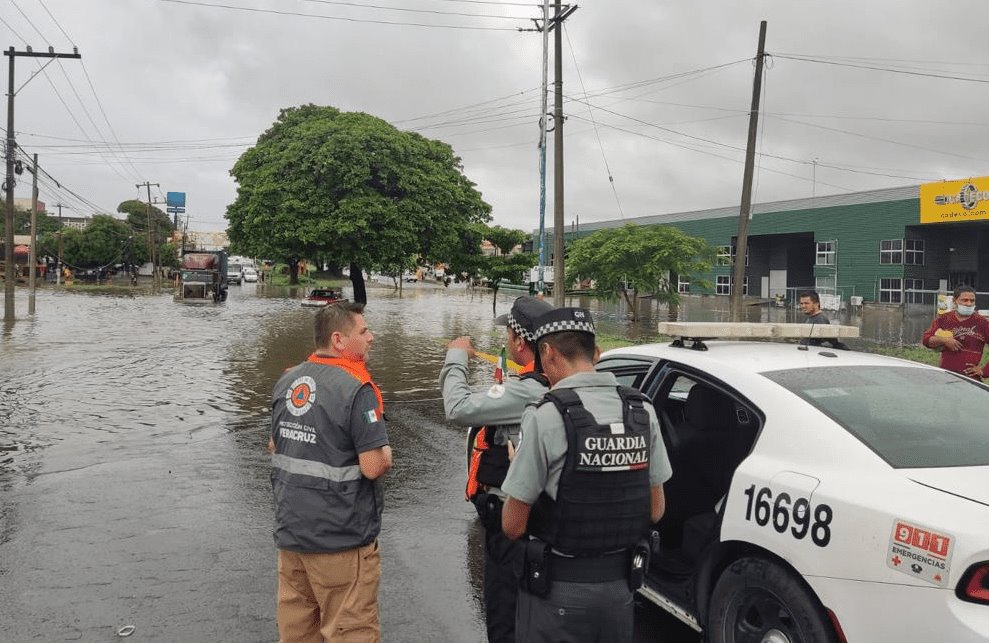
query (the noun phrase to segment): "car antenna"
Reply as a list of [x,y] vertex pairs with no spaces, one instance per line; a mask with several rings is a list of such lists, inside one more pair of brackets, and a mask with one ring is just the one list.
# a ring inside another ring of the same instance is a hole
[[816,315],[811,317],[810,326],[809,332],[807,337],[801,340],[798,346],[798,350],[807,351],[810,341],[810,339],[813,335],[813,329],[817,322],[816,319]]

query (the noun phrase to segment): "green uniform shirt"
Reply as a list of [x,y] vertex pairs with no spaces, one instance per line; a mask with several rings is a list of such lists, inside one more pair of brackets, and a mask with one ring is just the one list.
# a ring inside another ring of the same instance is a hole
[[[543,491],[555,500],[568,446],[562,417],[554,404],[546,403],[538,407],[529,406],[522,417],[521,429],[522,438],[502,488],[506,494],[532,506]],[[599,424],[608,424],[623,421],[621,401],[616,389],[617,381],[613,373],[581,372],[563,379],[552,388],[573,388],[587,409]],[[661,435],[655,409],[648,403],[645,407],[650,417],[650,485],[659,486],[672,477],[672,470]]]

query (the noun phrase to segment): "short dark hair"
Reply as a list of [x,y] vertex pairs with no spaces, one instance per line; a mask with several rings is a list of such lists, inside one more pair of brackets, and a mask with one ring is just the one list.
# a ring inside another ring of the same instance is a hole
[[365,304],[358,302],[342,301],[325,306],[316,313],[314,324],[314,339],[316,347],[327,347],[330,342],[330,338],[334,332],[349,332],[355,324],[354,316],[363,314]]
[[810,299],[814,303],[820,305],[820,299],[819,295],[816,291],[812,290],[808,290],[799,293],[798,300],[806,297]]
[[571,361],[582,358],[588,360],[593,360],[595,351],[595,335],[587,332],[571,331],[564,331],[547,335],[539,339],[537,344],[548,344],[563,355],[567,360]]
[[977,294],[975,288],[967,285],[957,285],[953,291],[953,299],[957,299],[962,293],[969,292],[975,295]]

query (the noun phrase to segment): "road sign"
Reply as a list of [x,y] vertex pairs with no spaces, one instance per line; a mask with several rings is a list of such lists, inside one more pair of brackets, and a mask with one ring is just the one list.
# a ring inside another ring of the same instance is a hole
[[186,204],[186,193],[182,192],[167,192],[166,197],[166,204],[170,207],[180,207],[184,208]]
[[168,213],[178,214],[185,213],[186,209],[183,207],[167,207],[166,209]]

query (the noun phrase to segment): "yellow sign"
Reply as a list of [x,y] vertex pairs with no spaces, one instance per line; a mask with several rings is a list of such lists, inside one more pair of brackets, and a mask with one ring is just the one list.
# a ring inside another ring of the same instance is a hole
[[973,179],[924,184],[920,186],[920,224],[984,220],[989,219],[989,176]]

